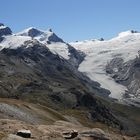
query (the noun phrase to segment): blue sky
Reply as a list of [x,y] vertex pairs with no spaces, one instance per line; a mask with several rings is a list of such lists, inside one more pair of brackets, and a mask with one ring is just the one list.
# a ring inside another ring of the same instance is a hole
[[140,0],[0,0],[0,22],[4,23],[11,28],[15,33],[31,26],[46,30],[49,28],[52,28],[56,34],[57,34],[65,40],[69,42],[79,40],[99,38],[103,37],[103,38],[107,39],[111,38],[115,36],[120,32],[131,29],[138,30],[140,31]]

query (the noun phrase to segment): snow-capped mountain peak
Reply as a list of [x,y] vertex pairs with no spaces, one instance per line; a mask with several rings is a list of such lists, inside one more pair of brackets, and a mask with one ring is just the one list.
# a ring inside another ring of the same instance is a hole
[[18,33],[15,35],[26,37],[32,37],[30,38],[38,40],[41,43],[47,45],[47,46],[53,53],[58,54],[64,58],[67,59],[69,59],[69,52],[68,45],[60,38],[51,30],[53,29],[49,29],[46,31],[40,30],[33,27],[29,27],[31,28],[28,28],[19,33]]
[[21,32],[20,32],[15,35],[26,36],[35,37],[40,35],[44,33],[43,31],[39,30],[38,29],[33,27],[30,27],[26,29]]
[[56,35],[52,30],[53,29],[49,29],[46,31],[40,30],[36,28],[32,27],[28,28],[24,30],[23,31],[16,34],[16,35],[25,36],[29,36],[33,38],[38,40],[39,41],[45,44],[49,44],[53,42],[63,42],[63,40]]
[[[3,24],[1,22],[0,25],[0,37],[3,36],[7,35],[11,35],[12,33],[11,29]],[[1,40],[1,39],[0,38],[0,40]]]
[[125,31],[118,34],[118,38],[126,37],[127,36],[132,35],[136,33],[138,33],[138,31],[132,30],[127,30],[129,31]]
[[[36,40],[45,45],[46,45],[46,47],[50,49],[53,53],[57,54],[66,59],[69,59],[69,51],[67,43],[66,43],[53,32],[52,29],[48,29],[47,31],[40,30],[34,27],[31,27],[24,30],[20,32],[15,34],[10,34],[12,33],[8,31],[11,31],[9,27],[7,27],[2,24],[0,24],[0,50],[4,49],[5,48],[16,49],[25,45],[25,42],[32,42]],[[28,47],[30,46],[32,45],[28,45]]]

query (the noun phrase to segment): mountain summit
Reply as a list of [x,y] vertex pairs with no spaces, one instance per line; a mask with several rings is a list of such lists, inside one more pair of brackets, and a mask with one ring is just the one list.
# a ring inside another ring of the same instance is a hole
[[28,36],[33,38],[39,40],[39,41],[47,44],[48,43],[49,44],[53,42],[63,42],[61,43],[65,42],[55,34],[52,30],[52,29],[47,30],[49,31],[44,31],[37,29],[33,27],[29,27],[31,28],[28,28],[24,30],[23,31],[16,34],[17,35],[24,36]]
[[118,37],[122,38],[120,37],[124,37],[138,33],[140,32],[133,30],[127,30],[129,31],[122,32],[118,34]]
[[0,37],[6,35],[11,35],[12,33],[11,29],[3,24],[1,22],[0,24]]
[[17,33],[17,35],[26,36],[35,37],[40,35],[43,34],[43,31],[41,31],[33,27],[29,27],[31,28],[28,28],[19,33]]

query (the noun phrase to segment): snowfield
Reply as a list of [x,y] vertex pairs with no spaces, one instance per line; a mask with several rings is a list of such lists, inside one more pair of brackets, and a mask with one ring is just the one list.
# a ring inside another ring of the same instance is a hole
[[[37,40],[41,43],[46,45],[50,50],[52,53],[57,54],[65,59],[69,59],[69,54],[70,56],[68,46],[66,43],[62,42],[54,42],[56,38],[56,41],[60,38],[56,36],[54,32],[53,33],[51,29],[50,29],[47,31],[45,31],[39,30],[33,27],[29,27],[31,28],[28,28],[24,30],[23,31],[16,34],[16,35],[20,35],[18,36],[22,35],[24,37],[28,37],[30,32],[32,31],[36,33],[37,34],[33,34],[36,36],[32,37]],[[47,42],[51,41],[48,39],[52,37],[54,40],[54,41],[50,43]]]
[[9,36],[5,36],[4,40],[1,42],[0,43],[0,50],[4,49],[2,48],[6,48],[17,49],[19,46],[20,48],[22,44],[23,45],[25,41],[31,40],[31,37],[25,36],[10,35]]
[[56,43],[48,44],[47,46],[50,50],[52,53],[57,54],[64,58],[68,60],[69,58],[70,53],[69,52],[68,45],[64,43],[59,42],[61,43]]
[[[101,87],[105,88],[111,91],[111,95],[110,96],[112,97],[120,100],[127,89],[126,87],[119,84],[114,81],[110,76],[106,74],[105,68],[108,62],[112,60],[112,59],[116,57],[120,57],[124,59],[125,62],[135,58],[137,54],[138,50],[140,50],[140,33],[133,33],[130,31],[126,31],[128,32],[123,32],[118,35],[119,36],[110,40],[104,41],[94,40],[96,41],[89,40],[88,42],[88,40],[80,42],[75,42],[69,43],[78,50],[79,50],[85,53],[86,55],[85,60],[81,63],[79,67],[79,71],[83,72],[92,80],[99,82],[101,85]],[[113,69],[116,71],[117,71],[117,69]]]

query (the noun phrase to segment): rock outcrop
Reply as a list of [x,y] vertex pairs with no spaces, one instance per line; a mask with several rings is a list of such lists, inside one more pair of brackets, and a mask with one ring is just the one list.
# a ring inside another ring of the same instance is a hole
[[72,139],[77,137],[78,135],[78,131],[74,130],[69,131],[65,132],[62,133],[64,138],[67,139]]
[[11,35],[12,33],[11,29],[3,24],[0,23],[0,37],[4,36],[5,35]]
[[33,140],[28,138],[26,139],[21,137],[13,134],[10,134],[5,137],[1,139],[4,140]]
[[140,106],[140,99],[139,101],[140,95],[140,63],[140,56],[138,56],[133,60],[131,60],[127,62],[123,62],[125,61],[120,57],[115,58],[110,61],[107,65],[106,67],[106,71],[111,77],[115,79],[116,82],[123,85],[127,87],[127,91],[126,92],[123,96],[124,100],[128,103],[133,105]]
[[89,130],[81,132],[79,135],[79,139],[82,140],[111,140],[111,137],[110,139],[109,134],[106,134],[103,130],[99,129],[96,128],[96,129]]
[[17,135],[22,137],[25,138],[31,138],[31,131],[30,130],[26,130],[22,129],[23,130],[18,130]]

